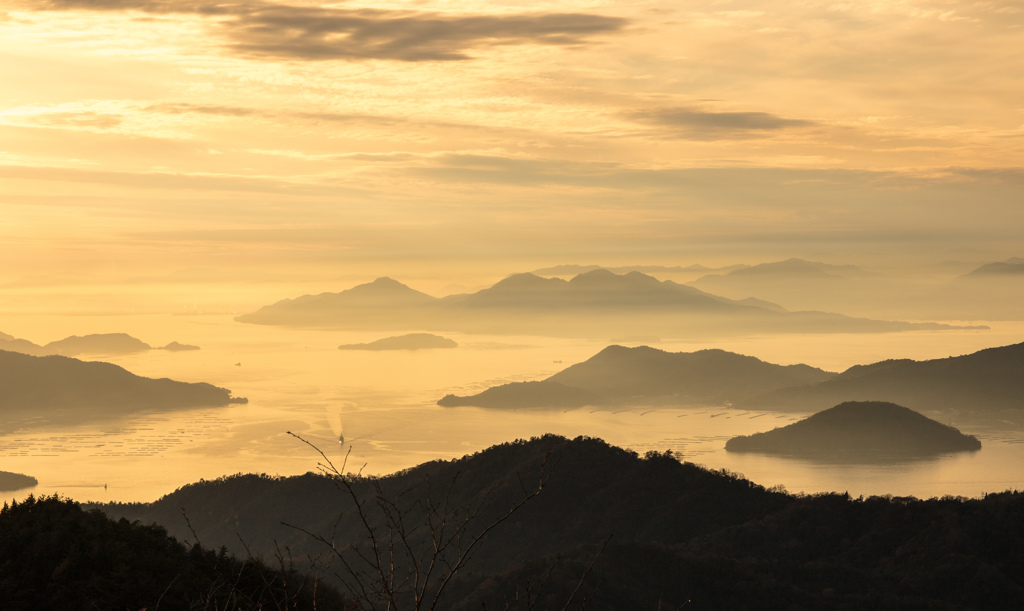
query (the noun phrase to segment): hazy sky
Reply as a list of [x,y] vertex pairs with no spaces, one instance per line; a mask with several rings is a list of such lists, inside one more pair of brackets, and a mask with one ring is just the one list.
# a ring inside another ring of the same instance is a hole
[[992,260],[1024,255],[1024,8],[1018,0],[704,1],[565,0],[561,1],[216,2],[209,0],[0,0],[0,256],[10,263],[8,273],[63,273],[110,268],[161,270],[354,262],[373,259],[519,257],[531,263],[724,263],[801,256],[839,262],[871,256]]

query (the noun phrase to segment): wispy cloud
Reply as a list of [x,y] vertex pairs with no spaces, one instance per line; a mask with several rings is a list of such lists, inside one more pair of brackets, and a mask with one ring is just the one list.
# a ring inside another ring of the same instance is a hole
[[381,59],[413,62],[467,60],[471,49],[507,45],[535,44],[550,45],[580,45],[596,35],[621,31],[627,24],[627,19],[580,13],[551,13],[492,15],[460,15],[392,10],[305,6],[256,2],[240,3],[192,2],[185,0],[51,0],[40,6],[51,10],[138,11],[156,14],[190,14],[211,18],[211,27],[228,40],[227,46],[241,55],[297,60],[354,60]]
[[812,126],[817,123],[808,120],[790,119],[764,112],[711,111],[682,107],[630,112],[626,114],[630,119],[662,128],[667,137],[705,140],[745,138],[786,129]]

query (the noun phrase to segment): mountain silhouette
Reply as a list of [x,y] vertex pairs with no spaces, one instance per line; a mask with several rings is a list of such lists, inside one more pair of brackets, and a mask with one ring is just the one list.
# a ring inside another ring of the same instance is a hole
[[[155,349],[148,344],[125,333],[90,334],[82,336],[70,336],[61,340],[54,341],[42,346],[27,340],[19,339],[4,333],[0,333],[0,349],[35,356],[57,355],[68,356],[77,356],[82,354],[99,355],[127,354]],[[198,350],[199,347],[172,342],[161,349],[173,351],[180,350]]]
[[975,437],[963,434],[955,428],[940,423],[917,412],[893,403],[879,401],[857,402],[845,402],[792,424],[766,432],[732,438],[725,444],[726,451],[777,454],[826,458],[837,457],[856,460],[873,461],[895,457],[916,457],[960,451],[973,451],[981,449],[981,444]]
[[116,365],[102,362],[86,361],[55,355],[38,357],[7,351],[0,351],[0,409],[6,415],[22,416],[26,415],[57,414],[67,419],[98,418],[104,415],[143,410],[219,406],[246,401],[240,398],[232,398],[229,390],[204,383],[184,383],[164,378],[152,379],[135,375]]
[[18,338],[4,333],[0,333],[0,350],[4,350],[37,356],[42,356],[50,353],[44,347],[27,340]]
[[[121,524],[160,523],[174,536],[241,554],[271,558],[285,549],[302,574],[305,560],[327,553],[336,561],[322,577],[330,583],[380,583],[362,558],[373,558],[372,532],[385,564],[384,578],[409,576],[410,558],[426,563],[440,547],[443,567],[538,482],[541,473],[548,473],[541,491],[486,534],[472,550],[472,559],[455,575],[434,609],[587,609],[593,611],[644,609],[1016,609],[1024,607],[1024,560],[1019,552],[1024,536],[1024,493],[1006,491],[971,500],[949,496],[924,500],[889,495],[854,498],[840,492],[794,496],[756,484],[725,470],[711,470],[679,460],[674,454],[650,452],[643,456],[583,436],[573,440],[548,436],[502,444],[454,461],[437,460],[379,478],[348,477],[349,489],[337,479],[312,473],[286,478],[249,474],[190,484],[152,503],[103,505],[102,510]],[[449,541],[465,516],[472,518]],[[315,537],[340,544],[333,550]],[[364,592],[359,587],[342,587],[345,592]]]
[[767,363],[756,358],[719,350],[673,353],[645,346],[630,348],[613,344],[586,361],[573,365],[543,381],[512,383],[492,388],[471,397],[445,396],[438,404],[449,407],[463,405],[500,408],[575,407],[584,405],[641,403],[654,401],[681,404],[726,404],[775,389],[827,380],[835,374],[802,364],[785,366]]
[[355,314],[371,320],[378,318],[381,312],[402,311],[435,305],[440,300],[386,277],[381,277],[372,282],[360,285],[338,293],[323,293],[316,295],[306,295],[293,299],[286,299],[260,309],[255,312],[236,317],[237,321],[263,324],[314,325],[340,321]]
[[728,266],[720,268],[712,268],[698,264],[684,266],[643,265],[623,266],[577,265],[561,265],[535,270],[531,273],[541,276],[573,276],[601,269],[607,270],[617,274],[624,274],[635,271],[647,274],[670,274],[719,272],[723,273],[747,267],[741,264]]
[[680,309],[691,311],[721,312],[733,308],[747,308],[751,307],[670,281],[662,281],[636,271],[618,275],[602,268],[579,275],[568,281],[557,278],[544,278],[527,273],[510,276],[491,287],[453,301],[463,308],[540,309],[546,310],[555,309],[585,310],[622,308],[643,310]]
[[954,409],[966,412],[984,413],[1002,409],[1024,410],[1024,343],[986,349],[967,355],[922,361],[906,359],[881,361],[873,364],[854,366],[832,378],[815,384],[776,390],[739,402],[746,407],[762,407],[775,409],[818,410],[846,401],[888,401],[916,410]]
[[360,350],[375,351],[398,350],[443,349],[457,348],[458,344],[453,340],[436,335],[425,333],[414,333],[384,338],[368,343],[339,345],[339,350]]
[[973,270],[963,277],[993,276],[1017,276],[1024,275],[1024,262],[1012,260],[1004,262],[996,262],[983,265]]
[[567,280],[518,273],[476,293],[452,295],[439,300],[385,277],[339,293],[326,293],[283,300],[236,318],[239,322],[293,326],[331,326],[369,330],[385,330],[417,328],[430,331],[457,331],[467,333],[534,334],[567,337],[603,338],[625,336],[678,334],[687,336],[732,334],[754,332],[878,332],[954,328],[949,325],[863,319],[824,312],[788,312],[776,304],[753,298],[729,299],[668,280],[663,281],[635,271],[620,275],[600,268]]

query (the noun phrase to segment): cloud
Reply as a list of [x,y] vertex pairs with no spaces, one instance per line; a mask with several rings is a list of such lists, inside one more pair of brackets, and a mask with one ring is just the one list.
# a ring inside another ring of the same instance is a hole
[[137,11],[158,14],[178,13],[220,18],[210,24],[228,41],[227,46],[242,55],[313,61],[342,59],[355,60],[378,59],[405,61],[449,61],[470,59],[469,50],[483,47],[529,44],[558,45],[577,45],[585,43],[591,36],[619,31],[627,25],[627,19],[578,13],[548,13],[505,15],[458,15],[375,9],[356,9],[262,3],[221,4],[175,0],[51,0],[46,6],[52,10]]
[[632,120],[664,128],[664,134],[670,137],[703,140],[732,139],[746,138],[784,129],[806,127],[816,125],[813,121],[783,118],[773,114],[764,112],[720,112],[700,110],[691,108],[665,108],[627,113]]
[[174,115],[191,114],[197,114],[217,116],[231,116],[236,117],[251,116],[261,113],[255,109],[251,108],[223,105],[205,105],[185,103],[167,102],[169,103],[153,104],[144,109],[155,112]]

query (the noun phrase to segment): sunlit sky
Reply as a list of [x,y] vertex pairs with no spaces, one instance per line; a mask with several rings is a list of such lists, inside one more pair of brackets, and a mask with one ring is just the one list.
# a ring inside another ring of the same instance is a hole
[[118,279],[194,268],[288,274],[377,262],[375,270],[407,261],[500,261],[502,274],[557,263],[736,263],[799,256],[834,262],[883,261],[998,260],[1021,255],[1024,232],[1024,8],[1018,0],[708,1],[563,1],[215,2],[206,0],[0,0],[0,255],[7,263],[3,279],[108,277]]

